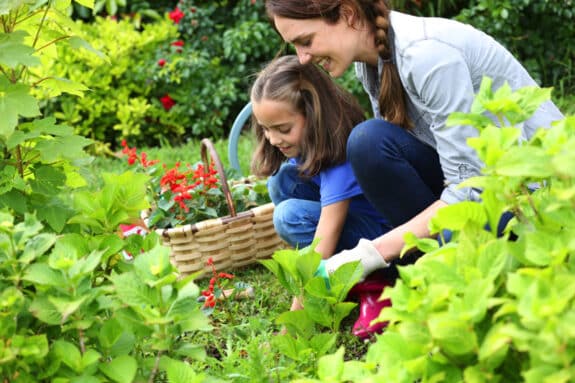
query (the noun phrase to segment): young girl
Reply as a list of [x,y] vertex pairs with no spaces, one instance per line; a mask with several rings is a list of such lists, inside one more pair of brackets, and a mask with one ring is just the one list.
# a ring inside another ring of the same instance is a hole
[[[353,96],[335,84],[327,74],[313,64],[300,64],[296,56],[285,56],[272,61],[258,76],[253,85],[251,92],[253,123],[257,139],[257,146],[252,161],[252,173],[261,176],[269,176],[268,187],[271,198],[275,205],[274,214],[274,224],[277,232],[289,245],[300,248],[310,245],[314,238],[320,239],[316,249],[325,260],[335,253],[356,246],[360,238],[374,239],[389,230],[383,216],[379,215],[365,198],[346,159],[346,143],[352,128],[364,119],[363,112]],[[301,308],[299,302],[295,298],[291,309]]]
[[[301,63],[316,63],[336,78],[341,75],[354,63],[357,75],[370,98],[375,119],[363,122],[353,130],[348,141],[347,154],[355,175],[369,201],[388,219],[393,229],[372,241],[361,241],[356,248],[336,254],[324,264],[329,273],[344,263],[360,260],[366,273],[395,264],[404,245],[403,236],[409,231],[420,237],[429,236],[428,222],[442,206],[466,200],[479,200],[481,191],[457,187],[466,179],[480,174],[482,165],[474,150],[467,145],[467,138],[478,134],[471,126],[457,126],[446,129],[445,122],[451,112],[468,112],[484,76],[492,78],[494,90],[507,82],[513,90],[526,86],[537,85],[525,69],[507,50],[488,35],[470,26],[448,19],[418,17],[391,11],[386,0],[266,0],[266,9],[276,29],[286,42],[293,44]],[[550,127],[552,122],[564,118],[553,102],[545,102],[522,127],[523,138],[530,138],[539,127]]]

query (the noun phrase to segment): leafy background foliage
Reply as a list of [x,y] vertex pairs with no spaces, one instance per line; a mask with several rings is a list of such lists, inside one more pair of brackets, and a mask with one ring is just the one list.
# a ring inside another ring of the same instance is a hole
[[[483,176],[469,181],[469,185],[484,188],[482,203],[463,203],[442,210],[431,224],[434,232],[452,231],[452,242],[440,248],[436,241],[407,237],[408,244],[428,253],[418,263],[401,268],[401,280],[384,294],[394,302],[380,317],[392,323],[385,333],[365,346],[350,337],[347,313],[354,313],[354,303],[345,302],[345,291],[356,281],[357,265],[352,264],[333,277],[328,290],[323,280],[313,275],[319,259],[311,248],[277,253],[271,262],[239,274],[258,288],[255,299],[242,302],[226,301],[207,317],[197,300],[202,282],[180,277],[155,234],[123,238],[116,233],[119,223],[131,223],[148,204],[144,197],[147,178],[112,164],[113,172],[104,172],[103,157],[93,162],[85,150],[93,141],[82,135],[82,119],[66,123],[57,107],[72,94],[77,102],[68,102],[68,110],[97,90],[98,80],[87,86],[61,76],[60,70],[83,81],[93,75],[108,82],[104,96],[111,98],[122,92],[124,77],[106,77],[103,67],[112,75],[116,66],[105,63],[116,57],[119,72],[150,80],[147,74],[131,72],[122,58],[108,54],[99,40],[81,39],[101,32],[89,28],[101,24],[111,45],[113,31],[120,31],[145,54],[151,72],[166,70],[156,62],[169,53],[176,63],[182,55],[172,44],[174,25],[164,17],[166,9],[152,10],[153,4],[115,0],[70,2],[21,0],[0,3],[0,146],[0,380],[12,382],[136,382],[291,381],[308,382],[381,381],[404,382],[573,382],[574,334],[572,328],[574,313],[574,185],[575,121],[573,116],[519,144],[516,127],[495,128],[481,115],[486,109],[516,125],[526,118],[541,101],[549,97],[550,90],[527,88],[514,93],[504,87],[494,92],[484,85],[470,115],[453,114],[452,119],[475,125],[481,134],[470,142],[486,164]],[[146,132],[146,119],[115,120],[112,112],[103,117],[90,126],[114,148],[117,132],[139,128]],[[155,82],[142,103],[157,109],[155,125],[177,113],[176,105],[168,113],[154,95]],[[452,3],[412,2],[409,9],[455,12]],[[502,238],[491,230],[502,213],[511,211],[516,216]],[[303,294],[309,301],[302,313],[286,312],[291,294]],[[80,9],[97,5],[106,13],[119,12],[115,19],[80,15]],[[188,145],[168,155],[175,160],[191,154]],[[96,98],[76,113],[98,111]],[[145,17],[120,16],[137,9],[149,9]],[[567,75],[559,94],[568,106]],[[283,336],[273,334],[284,324],[289,332]],[[540,10],[560,11],[553,2]],[[123,251],[134,253],[134,261],[125,260]],[[60,60],[69,64],[63,70],[53,63]],[[222,0],[221,7],[239,4]],[[85,76],[72,67],[79,63]],[[529,189],[534,182],[542,186],[536,190]],[[157,95],[173,91],[164,87]],[[141,68],[134,57],[132,68]],[[572,17],[562,9],[561,17]]]

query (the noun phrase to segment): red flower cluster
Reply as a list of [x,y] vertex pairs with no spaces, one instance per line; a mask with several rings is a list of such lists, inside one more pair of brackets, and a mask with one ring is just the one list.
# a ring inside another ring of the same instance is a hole
[[136,147],[130,149],[127,144],[126,140],[122,140],[121,143],[122,148],[122,153],[128,155],[128,164],[133,165],[137,162],[141,164],[143,168],[146,168],[154,165],[160,161],[157,160],[148,161],[146,152],[142,152],[138,155]]
[[178,24],[180,21],[185,15],[180,9],[176,7],[172,12],[169,12],[169,18],[176,24]]
[[[202,163],[198,165],[195,171],[179,172],[180,163],[178,161],[173,168],[168,170],[160,180],[160,186],[163,191],[169,190],[174,194],[174,199],[185,212],[189,212],[189,208],[185,201],[193,199],[192,191],[198,195],[205,195],[209,189],[218,188],[218,180],[216,176],[217,172],[212,163],[206,172]],[[190,181],[189,176],[192,172],[192,183],[187,183]],[[196,188],[202,184],[203,188]]]
[[213,308],[216,303],[217,297],[224,293],[224,289],[220,280],[222,279],[226,280],[230,280],[234,278],[234,275],[232,274],[221,272],[218,273],[213,263],[213,259],[210,257],[207,261],[207,265],[211,267],[213,276],[210,280],[208,289],[202,291],[201,294],[206,298],[204,304],[204,308]]
[[166,66],[164,65],[168,62],[166,60],[162,58],[163,59],[159,59],[157,63],[160,67]]
[[162,103],[163,108],[167,111],[168,111],[176,104],[175,100],[172,99],[169,94],[167,94],[160,98],[160,102]]

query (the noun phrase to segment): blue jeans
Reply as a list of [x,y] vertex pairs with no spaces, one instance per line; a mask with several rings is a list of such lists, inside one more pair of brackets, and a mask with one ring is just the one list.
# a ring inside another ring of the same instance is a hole
[[[268,188],[271,199],[275,206],[273,219],[275,228],[279,236],[291,246],[300,248],[310,245],[315,235],[321,212],[319,186],[311,181],[299,177],[296,165],[284,163],[276,174],[272,175],[268,181]],[[361,238],[373,239],[385,233],[387,228],[370,217],[358,214],[349,211],[335,251],[337,252],[355,247]]]
[[439,199],[444,187],[444,179],[438,155],[435,149],[420,141],[404,129],[380,119],[372,119],[361,123],[353,129],[347,143],[347,158],[366,197],[377,210],[390,221],[393,226],[401,225],[422,211],[434,202]]
[[[378,211],[390,221],[393,226],[398,226],[406,222],[439,199],[444,188],[444,178],[438,155],[435,149],[419,140],[403,128],[380,119],[371,119],[363,122],[353,129],[347,143],[347,158],[366,197]],[[514,216],[510,213],[505,213],[501,217],[498,228],[500,236],[508,221]],[[451,236],[450,232],[444,231],[447,243]]]

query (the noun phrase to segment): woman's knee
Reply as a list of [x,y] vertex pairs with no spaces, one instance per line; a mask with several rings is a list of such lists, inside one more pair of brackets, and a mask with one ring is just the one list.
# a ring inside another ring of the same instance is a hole
[[347,158],[352,164],[355,163],[365,164],[366,160],[374,157],[374,154],[379,155],[384,154],[389,151],[389,148],[397,144],[398,135],[402,134],[402,128],[398,126],[381,119],[370,119],[358,124],[352,131],[347,142]]

